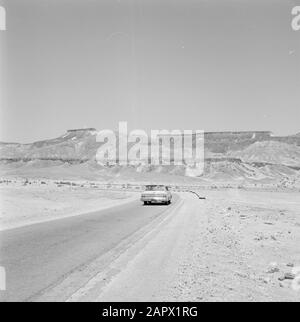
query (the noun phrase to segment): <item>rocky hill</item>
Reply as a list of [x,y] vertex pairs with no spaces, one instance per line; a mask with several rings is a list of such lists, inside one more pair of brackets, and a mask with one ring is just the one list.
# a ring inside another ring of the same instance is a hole
[[68,130],[67,133],[57,138],[53,139],[35,142],[31,144],[0,143],[0,159],[3,160],[19,161],[42,160],[46,160],[70,162],[81,162],[90,160],[94,157],[99,146],[96,141],[96,137],[97,131],[94,129],[80,129],[76,130]]
[[283,165],[299,167],[300,165],[300,146],[295,144],[291,144],[275,141],[264,141],[260,142],[256,142],[242,150],[228,152],[227,155],[233,157],[240,158],[244,162],[252,163],[255,162],[261,162],[273,164],[279,164]]
[[139,180],[150,181],[198,180],[208,182],[264,183],[275,182],[279,184],[290,182],[295,182],[299,179],[300,159],[300,138],[299,134],[291,136],[279,137],[272,136],[270,132],[211,132],[205,133],[205,169],[204,174],[199,174],[195,168],[186,166],[158,166],[143,164],[125,167],[117,166],[104,166],[96,163],[97,150],[102,145],[96,141],[97,133],[96,128],[68,130],[64,135],[54,139],[35,142],[31,144],[5,143],[0,143],[0,176],[15,176],[69,178],[75,177],[81,178],[103,180],[135,181]]

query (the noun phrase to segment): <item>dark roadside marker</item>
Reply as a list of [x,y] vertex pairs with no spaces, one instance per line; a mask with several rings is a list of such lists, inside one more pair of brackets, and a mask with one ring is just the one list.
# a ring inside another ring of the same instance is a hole
[[199,199],[204,200],[207,198],[205,197],[199,196],[199,194],[193,191],[188,191],[196,195]]

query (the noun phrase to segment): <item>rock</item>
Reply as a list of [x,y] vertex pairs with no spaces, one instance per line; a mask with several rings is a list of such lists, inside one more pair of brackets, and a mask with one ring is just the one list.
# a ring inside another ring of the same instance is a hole
[[275,262],[273,262],[269,264],[269,269],[268,267],[267,273],[272,273],[279,272],[278,264]]
[[289,273],[285,273],[284,275],[285,279],[291,279],[291,280],[295,279],[296,275],[295,277],[295,274],[291,273],[287,272]]
[[275,241],[277,240],[275,236],[273,235],[271,235],[271,239]]
[[288,272],[278,278],[281,282],[282,281],[286,279],[292,280],[295,279],[296,275],[295,277],[295,274]]
[[294,264],[292,263],[287,263],[286,266],[290,267],[294,267]]

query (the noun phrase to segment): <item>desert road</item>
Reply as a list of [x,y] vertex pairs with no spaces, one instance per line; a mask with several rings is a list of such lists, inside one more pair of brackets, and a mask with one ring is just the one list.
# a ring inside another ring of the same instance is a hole
[[[140,201],[136,200],[125,205],[87,214],[6,230],[0,232],[0,265],[5,268],[7,277],[6,286],[7,290],[0,293],[0,301],[19,301],[60,300],[65,300],[98,272],[99,266],[104,265],[114,256],[118,256],[118,252],[122,252],[127,243],[131,243],[130,238],[135,235],[144,227],[156,220],[163,219],[165,213],[169,212],[178,203],[179,197],[175,195],[170,206],[161,205],[143,206]],[[102,261],[93,266],[93,261],[103,257]],[[63,284],[64,289],[59,292],[58,287]],[[46,297],[49,293],[52,297]],[[106,259],[105,254],[109,254]]]
[[5,268],[7,277],[6,291],[0,291],[0,301],[159,301],[299,301],[300,291],[296,282],[300,280],[300,275],[293,280],[278,280],[285,274],[300,268],[300,216],[299,192],[278,192],[233,190],[229,189],[220,191],[203,191],[199,194],[205,196],[205,200],[200,199],[193,193],[178,193],[170,206],[144,206],[138,201],[130,201],[124,205],[92,213],[0,231],[0,265]]

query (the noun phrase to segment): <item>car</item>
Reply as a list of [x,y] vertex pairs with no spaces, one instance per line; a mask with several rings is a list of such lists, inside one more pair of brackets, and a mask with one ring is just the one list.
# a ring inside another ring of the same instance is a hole
[[163,185],[146,185],[145,189],[142,193],[141,197],[141,201],[146,205],[153,203],[155,203],[170,204],[172,199],[172,195],[167,186]]

